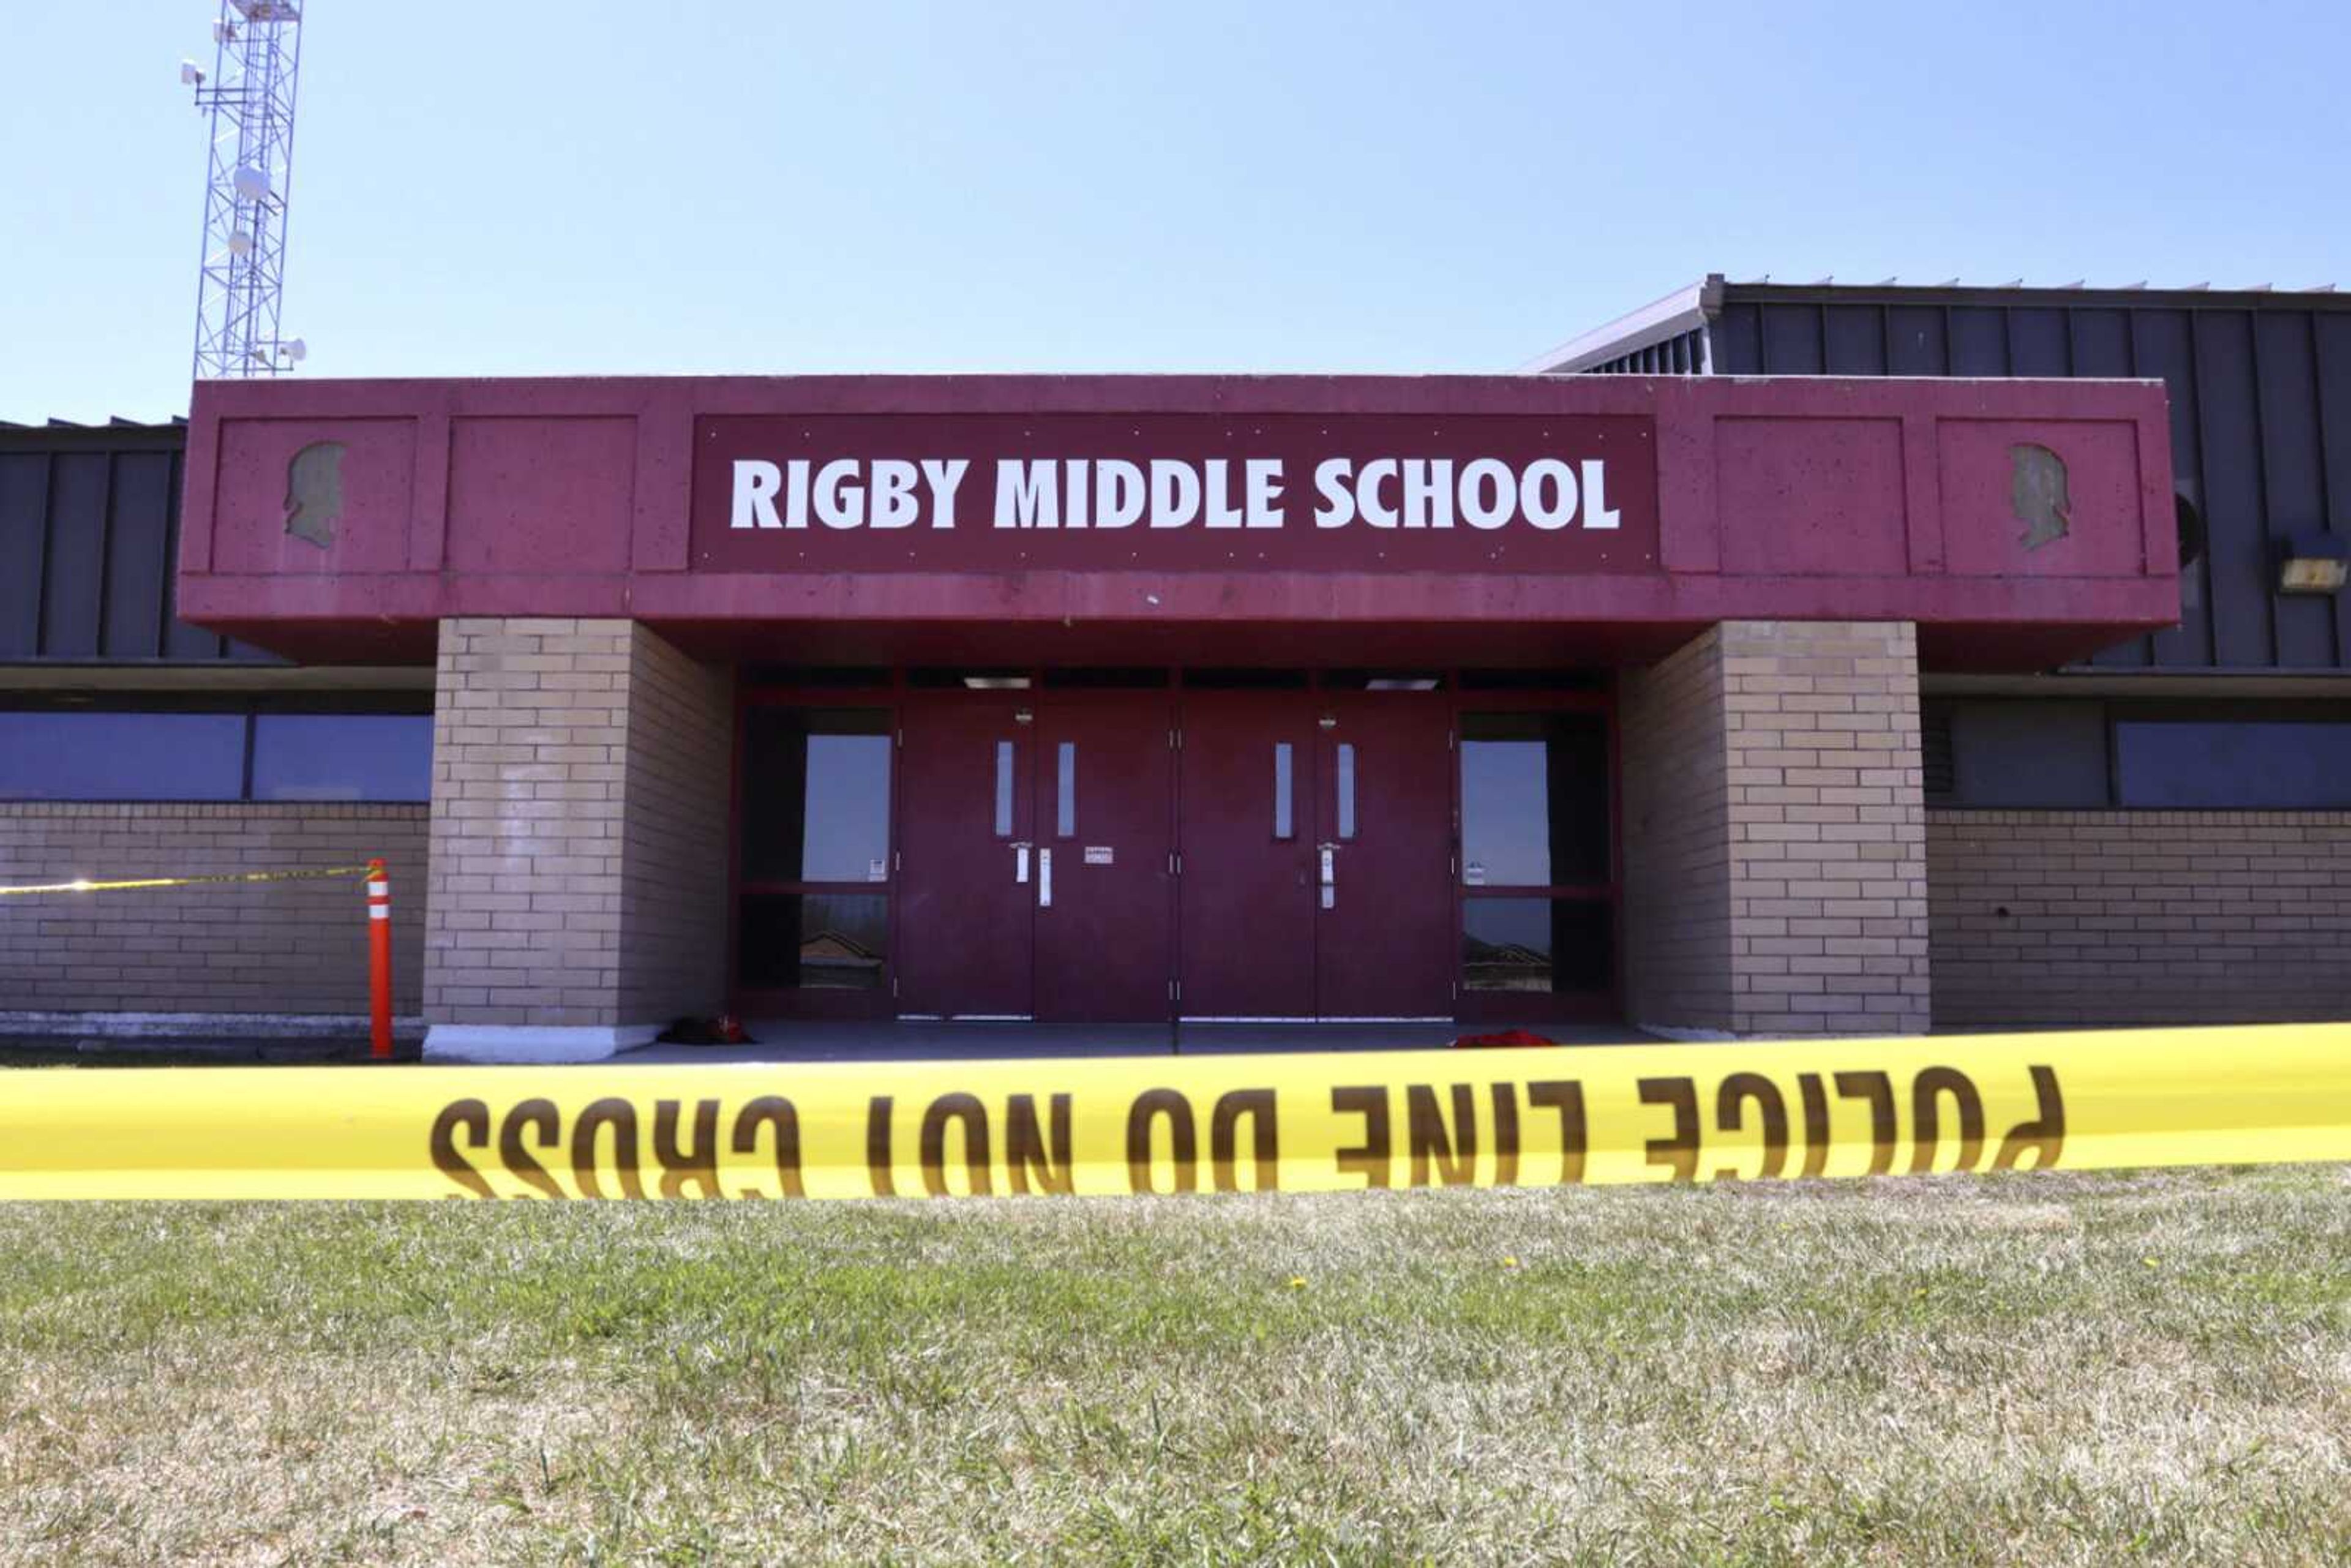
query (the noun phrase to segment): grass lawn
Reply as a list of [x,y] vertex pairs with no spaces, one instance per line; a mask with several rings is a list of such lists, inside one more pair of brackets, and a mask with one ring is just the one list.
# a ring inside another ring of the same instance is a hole
[[2022,1176],[1739,1188],[776,1207],[0,1206],[0,1562],[861,1562],[2318,1563],[2351,1559],[2351,1172],[2331,1168],[2131,1176]]

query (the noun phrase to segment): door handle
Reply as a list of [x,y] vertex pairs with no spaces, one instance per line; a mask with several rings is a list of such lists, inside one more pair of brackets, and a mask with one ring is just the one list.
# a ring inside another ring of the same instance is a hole
[[1029,854],[1032,845],[1026,841],[1016,841],[1011,846],[1015,853],[1015,884],[1026,884],[1029,881]]
[[1335,858],[1337,847],[1335,843],[1326,842],[1318,846],[1320,868],[1320,903],[1323,911],[1335,908]]
[[1051,856],[1053,852],[1049,846],[1038,850],[1039,864],[1039,907],[1049,908],[1052,905]]

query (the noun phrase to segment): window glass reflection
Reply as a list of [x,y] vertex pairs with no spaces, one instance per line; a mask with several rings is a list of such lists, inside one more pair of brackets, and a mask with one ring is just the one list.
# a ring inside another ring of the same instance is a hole
[[1074,837],[1075,744],[1067,741],[1059,743],[1057,757],[1057,785],[1056,833],[1058,838]]
[[423,715],[264,715],[255,717],[253,739],[252,798],[257,800],[375,801],[423,801],[430,799],[433,718]]
[[1465,990],[1485,992],[1580,993],[1608,990],[1613,983],[1613,915],[1605,901],[1523,898],[1472,898],[1463,904],[1462,982]]
[[1294,836],[1292,792],[1293,779],[1293,753],[1291,743],[1282,742],[1274,744],[1274,790],[1273,837],[1277,840],[1289,840]]
[[890,742],[886,736],[817,734],[807,738],[801,881],[882,881],[887,874]]
[[887,899],[878,894],[813,894],[753,895],[742,900],[738,930],[741,984],[748,989],[807,988],[872,990],[882,988],[887,946]]
[[1000,739],[994,745],[995,769],[993,817],[993,831],[996,837],[1009,839],[1013,831],[1013,783],[1015,768],[1014,742]]
[[2115,726],[2120,801],[2123,806],[2182,809],[2207,808],[2335,809],[2351,805],[2351,724],[2311,722],[2125,721]]
[[1609,877],[1609,814],[1605,721],[1590,714],[1465,714],[1461,737],[1463,880],[1467,886],[1543,886],[1604,882]]
[[755,709],[746,723],[742,834],[744,877],[754,882],[881,882],[888,878],[891,745],[888,712],[882,710]]
[[243,794],[246,717],[235,714],[92,712],[0,712],[0,800],[234,801]]

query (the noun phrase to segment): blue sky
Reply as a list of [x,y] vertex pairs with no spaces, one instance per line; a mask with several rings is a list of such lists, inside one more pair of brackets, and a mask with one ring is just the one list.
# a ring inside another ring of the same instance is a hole
[[[409,3],[310,0],[293,195],[286,323],[313,345],[312,375],[875,371],[1496,371],[1702,275],[2181,282],[2351,283],[2351,133],[2344,89],[2351,8],[2331,4],[1642,5],[1091,4]],[[15,7],[0,118],[9,197],[0,234],[0,418],[160,416],[185,411],[205,133],[174,76],[180,57],[209,57],[207,0]]]

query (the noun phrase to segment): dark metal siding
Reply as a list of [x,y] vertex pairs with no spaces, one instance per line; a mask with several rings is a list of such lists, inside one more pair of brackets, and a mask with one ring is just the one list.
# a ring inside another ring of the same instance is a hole
[[1707,368],[1706,333],[1701,328],[1677,336],[1589,367],[1583,374],[1702,374]]
[[274,663],[267,654],[176,620],[173,611],[184,433],[179,426],[0,428],[0,663]]
[[2176,483],[2206,517],[2207,556],[2183,571],[2183,624],[2101,653],[2095,663],[2117,668],[2351,670],[2351,603],[2345,599],[2274,594],[2274,543],[2287,534],[2324,530],[2351,537],[2351,299],[2293,295],[1955,289],[1795,288],[1730,284],[1711,337],[1717,373],[2158,378],[2168,385]]

